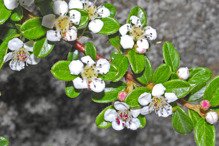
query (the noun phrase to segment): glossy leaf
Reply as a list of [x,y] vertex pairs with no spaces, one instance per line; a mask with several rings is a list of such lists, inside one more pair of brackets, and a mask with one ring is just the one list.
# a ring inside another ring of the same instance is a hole
[[144,128],[145,127],[147,122],[146,121],[146,117],[142,115],[141,115],[139,116],[138,117],[138,118],[140,122],[140,128]]
[[120,36],[116,35],[113,35],[109,36],[109,43],[120,52],[121,52],[121,47],[122,49],[120,42]]
[[132,8],[129,14],[127,21],[127,23],[130,23],[130,17],[133,16],[138,16],[136,17],[140,18],[142,25],[145,26],[147,25],[147,15],[145,11],[143,11],[145,10],[137,6],[133,8]]
[[159,66],[155,71],[153,75],[153,82],[156,83],[163,83],[167,81],[170,77],[172,73],[170,66],[166,65],[167,64],[163,64]]
[[7,139],[4,137],[0,137],[0,146],[9,146],[9,142],[8,139]]
[[197,101],[202,99],[204,95],[205,89],[206,91],[206,86],[204,86],[204,87],[195,93],[190,96],[188,100],[189,101]]
[[11,13],[11,11],[7,9],[4,5],[4,4],[3,0],[0,0],[0,25],[4,24],[8,19],[10,17]]
[[107,35],[111,35],[115,33],[119,30],[120,26],[119,22],[114,18],[108,17],[100,19],[103,21],[104,25],[100,32],[98,33],[100,34]]
[[104,116],[105,112],[109,109],[113,109],[113,107],[111,106],[109,106],[105,108],[96,118],[96,124],[98,128],[106,129],[110,127],[111,127],[111,123],[104,120]]
[[65,92],[68,97],[71,98],[75,98],[79,96],[80,94],[81,93],[72,86],[66,86],[65,88]]
[[17,7],[19,8],[16,8],[13,12],[11,16],[11,20],[17,22],[15,21],[20,21],[23,17],[23,9],[21,7]]
[[34,55],[38,58],[43,58],[49,55],[52,51],[54,47],[54,45],[49,43],[46,38],[43,38],[35,42],[33,51]]
[[196,126],[196,125],[200,120],[204,120],[198,113],[194,111],[189,109],[188,112],[188,114],[193,123],[194,126]]
[[110,13],[110,17],[114,17],[116,15],[116,11],[117,11],[115,6],[113,4],[109,3],[106,3],[102,5],[107,8],[108,10],[109,8]]
[[81,19],[79,24],[78,29],[81,29],[86,27],[89,21],[89,19],[87,11],[80,9],[75,9],[81,13]]
[[85,54],[89,56],[94,60],[96,60],[96,48],[93,43],[89,42],[85,44]]

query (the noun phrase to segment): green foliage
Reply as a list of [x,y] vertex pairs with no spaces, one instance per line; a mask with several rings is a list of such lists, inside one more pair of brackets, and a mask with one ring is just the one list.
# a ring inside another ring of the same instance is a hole
[[80,92],[72,86],[72,82],[70,82],[66,85],[65,90],[65,92],[68,97],[71,98],[75,98],[79,96],[80,94]]
[[39,9],[40,12],[42,16],[48,15],[49,14],[53,14],[53,10],[52,5],[53,7],[53,1],[51,0],[45,0],[47,1],[43,0],[35,0],[35,3]]
[[153,75],[153,79],[152,79],[154,83],[163,83],[167,81],[170,77],[172,73],[170,66],[166,65],[167,64],[163,64],[159,66],[155,71]]
[[82,29],[86,27],[89,21],[89,19],[87,11],[79,9],[75,9],[81,13],[81,19],[79,24],[78,29]]
[[11,16],[11,20],[16,22],[22,20],[23,16],[23,9],[21,7],[17,7],[19,8],[16,8],[13,12]]
[[111,127],[111,123],[104,120],[104,116],[105,112],[109,109],[113,109],[113,107],[111,106],[109,106],[105,108],[96,118],[96,124],[98,128],[106,129],[110,127]]
[[140,18],[142,25],[145,26],[147,25],[147,15],[145,11],[141,8],[137,6],[133,8],[132,8],[128,16],[127,23],[130,23],[131,22],[130,19],[131,16],[138,16],[136,17]]
[[43,38],[35,42],[33,52],[35,56],[39,58],[43,58],[49,55],[52,51],[54,47],[54,45],[49,43],[47,39],[45,38]]
[[114,18],[110,17],[108,17],[100,19],[103,21],[104,25],[100,32],[98,33],[100,34],[107,35],[111,35],[115,33],[119,30],[120,26],[119,22]]
[[0,137],[0,146],[9,146],[9,142],[8,139],[7,139],[4,137]]
[[94,60],[96,60],[96,48],[93,43],[89,42],[85,44],[85,54],[89,56]]
[[4,5],[4,4],[3,0],[0,0],[0,11],[1,9],[0,16],[0,25],[4,24],[8,19],[10,17],[11,13],[11,11],[7,9]]
[[141,115],[139,116],[138,117],[138,118],[140,122],[140,128],[144,128],[146,125],[146,117],[142,115]]
[[103,6],[109,9],[110,13],[110,17],[115,17],[116,13],[116,11],[117,11],[115,6],[113,4],[109,3],[105,3],[104,5],[103,3]]

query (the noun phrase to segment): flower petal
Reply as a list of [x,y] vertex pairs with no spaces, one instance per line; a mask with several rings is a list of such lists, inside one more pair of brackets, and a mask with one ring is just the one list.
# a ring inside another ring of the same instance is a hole
[[104,18],[109,17],[110,16],[110,12],[109,9],[103,6],[101,6],[97,9],[97,13],[99,17]]
[[92,20],[89,24],[88,26],[89,30],[93,32],[93,33],[97,33],[100,32],[104,25],[104,23],[99,19],[94,19],[96,20]]
[[17,50],[23,47],[24,44],[23,43],[20,39],[16,38],[13,39],[8,42],[8,48],[13,51]]
[[24,7],[30,7],[33,3],[34,5],[34,0],[19,0],[20,5]]
[[117,114],[116,110],[112,109],[110,109],[106,110],[106,112],[104,114],[104,120],[107,121],[112,122],[116,120]]
[[76,27],[72,26],[66,33],[64,38],[63,39],[67,41],[73,41],[77,39],[77,31]]
[[126,124],[127,128],[131,129],[132,130],[136,130],[140,127],[141,123],[140,125],[140,120],[137,118],[132,118],[130,122]]
[[141,94],[138,99],[138,102],[141,104],[139,105],[145,106],[149,104],[152,100],[151,95],[151,94],[146,92],[142,94]]
[[19,4],[17,0],[4,0],[4,4],[7,9],[12,10],[16,8],[16,6],[17,8]]
[[129,109],[129,105],[125,104],[127,103],[116,101],[114,104],[114,108],[119,111],[124,111]]
[[54,0],[53,10],[56,15],[65,15],[68,11],[68,4],[64,1],[60,0],[56,0],[55,2]]
[[171,115],[172,115],[172,106],[168,104],[162,108],[159,109],[156,114],[160,117],[167,117]]
[[27,60],[26,61],[27,63],[31,65],[35,65],[39,63],[40,61],[41,60],[37,58],[33,55],[35,54],[31,54]]
[[132,24],[133,24],[138,27],[141,27],[142,25],[140,19],[136,16],[131,16],[130,19]]
[[182,67],[178,69],[177,74],[180,79],[187,80],[188,79],[190,75],[189,70],[187,67]]
[[124,49],[132,49],[134,45],[134,41],[132,37],[128,35],[123,35],[121,38],[120,43]]
[[140,114],[141,113],[141,109],[135,109],[131,110],[131,113],[134,118],[137,118]]
[[21,61],[15,60],[11,60],[9,64],[10,68],[15,71],[19,71],[25,68],[25,63]]
[[53,28],[55,23],[56,17],[54,14],[48,14],[50,15],[45,15],[42,20],[42,26],[52,29]]
[[136,49],[138,53],[141,53],[142,54],[146,52],[149,48],[149,44],[147,40],[148,39],[140,39],[142,40],[138,40],[137,43],[137,49]]
[[83,63],[79,60],[76,60],[72,61],[69,65],[69,69],[71,73],[71,74],[76,75],[78,75],[83,71],[84,67]]
[[24,43],[24,47],[27,51],[32,52],[33,52],[34,41],[27,41],[29,42]]
[[124,24],[124,25],[120,27],[119,31],[121,35],[125,35],[130,31],[131,27],[131,25],[129,24]]
[[154,109],[153,108],[149,106],[146,106],[142,108],[140,112],[142,115],[146,115],[151,113]]
[[75,25],[79,25],[80,23],[81,17],[81,13],[79,11],[75,10],[71,10],[70,12],[69,10],[69,14],[71,22],[75,24]]
[[110,68],[110,63],[105,59],[100,59],[97,61],[96,68],[99,74],[105,74],[109,72]]
[[91,66],[95,64],[95,63],[91,57],[89,56],[85,56],[81,58],[81,61],[89,66]]
[[50,41],[55,41],[53,42],[57,41],[60,41],[62,37],[61,38],[61,34],[60,31],[50,30],[48,31],[47,32],[47,39]]
[[152,96],[154,96],[159,97],[163,95],[166,89],[162,84],[157,84],[153,87],[152,92]]
[[175,93],[165,93],[165,97],[166,97],[168,103],[174,102],[174,101],[178,100],[178,99]]
[[88,88],[88,84],[87,81],[82,79],[83,78],[78,77],[74,79],[73,82],[75,88],[78,89],[87,89]]
[[112,128],[115,130],[119,131],[124,129],[124,125],[123,121],[122,121],[118,119],[118,121],[113,121],[112,124]]
[[157,38],[157,34],[156,29],[152,28],[151,26],[147,26],[145,29],[145,31],[144,35],[150,40],[151,40],[151,41],[156,39]]
[[83,3],[79,0],[70,0],[69,3],[69,9],[74,9],[78,8],[79,9],[83,9]]
[[105,88],[105,83],[102,79],[98,78],[94,79],[93,79],[89,85],[90,89],[95,92],[98,93],[102,92]]
[[4,62],[6,62],[12,59],[13,58],[13,54],[14,53],[11,52],[7,53],[4,57]]

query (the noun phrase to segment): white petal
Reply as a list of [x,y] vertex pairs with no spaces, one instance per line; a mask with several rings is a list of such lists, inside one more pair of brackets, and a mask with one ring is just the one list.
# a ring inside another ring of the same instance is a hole
[[132,130],[137,130],[139,128],[141,124],[139,119],[137,118],[132,118],[130,122],[131,123],[128,123],[126,124],[127,128],[128,128]]
[[85,56],[81,58],[81,61],[89,66],[91,66],[95,64],[95,63],[91,57],[89,56]]
[[96,68],[99,74],[107,74],[105,73],[109,72],[110,68],[110,63],[105,59],[100,59],[97,61]]
[[148,106],[146,106],[142,108],[140,112],[142,115],[146,115],[151,113],[153,110],[154,109]]
[[134,41],[132,37],[128,35],[123,35],[121,38],[120,43],[124,49],[132,49],[134,45]]
[[29,42],[24,43],[24,47],[27,51],[32,52],[33,52],[34,41],[27,41]]
[[157,84],[153,87],[152,92],[152,96],[159,97],[163,95],[166,89],[162,84]]
[[137,118],[140,114],[141,113],[141,109],[135,109],[131,110],[131,113],[134,118]]
[[118,120],[119,123],[116,122],[118,121],[113,121],[112,124],[112,128],[115,130],[119,131],[124,129],[124,122],[120,120]]
[[15,71],[19,71],[25,68],[25,63],[20,61],[15,60],[11,60],[9,64],[10,68]]
[[79,9],[83,9],[83,3],[79,0],[70,0],[69,3],[69,9],[73,9],[78,8]]
[[93,33],[97,33],[100,32],[104,25],[104,24],[100,19],[96,19],[92,21],[91,21],[88,26],[89,30],[93,32]]
[[65,15],[68,11],[68,4],[64,1],[60,0],[58,0],[54,2],[53,9],[54,13],[58,15]]
[[30,7],[33,3],[34,5],[34,0],[19,0],[20,5],[22,5],[24,7]]
[[4,0],[4,4],[7,9],[12,10],[16,8],[16,6],[17,8],[19,4],[17,0]]
[[105,82],[99,78],[95,78],[97,79],[93,79],[89,85],[90,89],[95,92],[98,93],[102,92],[105,88]]
[[88,84],[86,80],[84,80],[79,77],[78,77],[74,79],[73,82],[75,88],[78,89],[87,89],[88,88]]
[[141,27],[142,25],[140,19],[136,16],[131,16],[130,19],[132,24],[133,24],[138,27]]
[[69,10],[69,14],[71,22],[75,24],[75,25],[79,25],[80,23],[81,17],[81,13],[79,11],[75,10],[71,10],[70,12]]
[[42,20],[42,26],[52,29],[53,28],[55,23],[56,17],[54,14],[48,14],[50,15],[45,15]]
[[126,24],[122,26],[121,26],[119,30],[119,31],[121,35],[125,35],[130,31],[131,27],[131,25],[130,24]]
[[145,106],[149,104],[152,100],[151,95],[151,94],[146,92],[142,94],[141,94],[138,99],[138,102],[141,104],[139,105]]
[[145,29],[145,31],[144,35],[150,40],[151,40],[151,41],[156,39],[157,38],[157,34],[156,29],[153,28],[149,26],[148,25]]
[[146,52],[149,48],[149,44],[147,40],[148,39],[140,39],[142,40],[138,40],[137,43],[137,49],[136,49],[138,53],[141,53],[142,54]]
[[40,59],[37,58],[33,55],[35,54],[31,54],[27,60],[26,62],[31,65],[35,65],[39,63]]
[[107,121],[112,122],[116,120],[117,114],[116,110],[112,109],[108,109],[104,114],[104,120]]
[[169,105],[167,105],[162,108],[160,108],[157,112],[158,116],[161,117],[167,117],[171,115],[172,115],[172,106],[168,104]]
[[217,123],[218,119],[218,114],[215,112],[211,111],[207,113],[205,118],[208,123],[213,124]]
[[61,33],[58,31],[51,30],[47,31],[47,39],[50,41],[55,41],[53,42],[57,41],[60,41],[62,37],[61,38]]
[[187,80],[188,79],[190,75],[189,70],[187,67],[183,67],[179,68],[179,70],[177,72],[177,74],[180,79]]
[[109,9],[103,6],[102,6],[97,9],[97,13],[99,16],[99,17],[103,18],[111,16],[110,15],[110,13]]
[[174,101],[178,100],[178,99],[175,93],[165,93],[165,97],[166,97],[168,103],[174,102]]
[[72,26],[66,33],[64,38],[63,39],[67,41],[73,41],[77,39],[77,31],[76,27]]
[[23,47],[24,44],[23,43],[20,39],[16,38],[13,39],[8,42],[8,48],[13,51],[16,50],[17,50]]
[[125,104],[127,103],[116,101],[114,104],[115,109],[119,111],[125,111],[129,109],[129,105]]
[[69,69],[71,73],[71,74],[76,75],[78,75],[83,71],[84,67],[83,63],[79,60],[76,60],[72,61],[69,65]]
[[6,62],[12,59],[13,58],[13,54],[14,53],[11,52],[7,53],[4,57],[4,62]]

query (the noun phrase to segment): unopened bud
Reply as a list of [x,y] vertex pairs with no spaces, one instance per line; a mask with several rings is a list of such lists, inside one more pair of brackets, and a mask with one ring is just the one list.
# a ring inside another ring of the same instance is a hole
[[189,74],[189,69],[186,67],[182,67],[178,69],[177,74],[180,79],[187,80],[189,78],[190,72]]
[[118,98],[121,102],[125,101],[127,94],[127,93],[123,91],[118,94]]
[[205,119],[206,117],[206,121],[211,124],[215,124],[218,120],[218,114],[215,112],[211,111],[207,113]]
[[200,106],[201,104],[201,109],[202,109],[206,111],[211,107],[209,106],[211,106],[209,101],[207,100],[203,100],[202,102],[201,100]]

